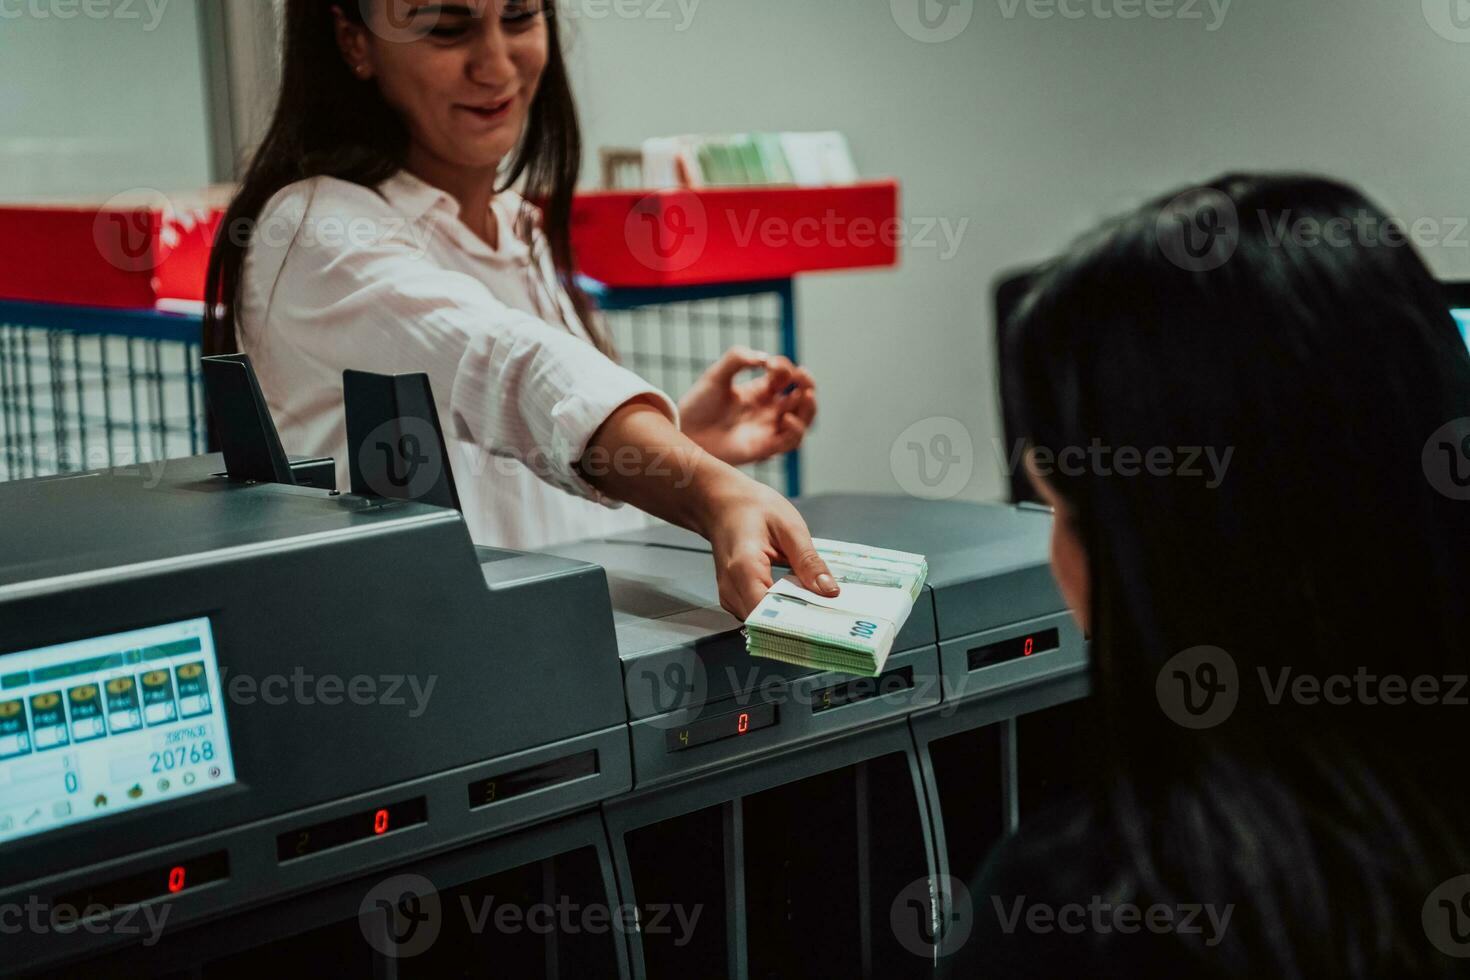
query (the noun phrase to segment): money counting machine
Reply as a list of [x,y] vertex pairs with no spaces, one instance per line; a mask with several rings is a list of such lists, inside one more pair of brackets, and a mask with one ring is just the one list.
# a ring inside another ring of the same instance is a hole
[[863,679],[748,658],[737,622],[719,608],[707,544],[669,527],[530,555],[475,548],[453,507],[228,476],[220,455],[145,466],[0,485],[0,974],[227,977],[260,975],[648,977],[925,976],[969,915],[938,881],[962,877],[1029,804],[1063,788],[1079,754],[1051,744],[1086,691],[1084,648],[1046,572],[1048,514],[1021,508],[848,495],[799,502],[815,534],[926,553],[932,575],[880,678]]

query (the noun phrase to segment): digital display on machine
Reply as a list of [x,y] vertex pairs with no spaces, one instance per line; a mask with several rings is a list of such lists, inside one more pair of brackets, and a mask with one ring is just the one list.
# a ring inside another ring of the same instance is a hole
[[130,875],[124,878],[89,886],[85,889],[59,896],[53,901],[53,907],[68,907],[83,913],[97,908],[114,909],[179,894],[227,879],[230,873],[227,852],[218,851]]
[[236,781],[225,718],[218,663],[209,619],[202,618],[0,656],[0,844],[229,785]]
[[666,732],[666,748],[668,752],[677,752],[729,738],[741,737],[755,731],[774,726],[778,723],[777,706],[773,703],[757,703],[745,709],[697,719],[682,727]]
[[989,645],[968,650],[968,670],[973,670],[1057,649],[1060,645],[1059,629],[1053,628],[1036,633],[1027,634]]
[[365,840],[385,836],[396,831],[424,824],[427,820],[427,801],[423,796],[339,818],[278,835],[278,860],[284,862]]

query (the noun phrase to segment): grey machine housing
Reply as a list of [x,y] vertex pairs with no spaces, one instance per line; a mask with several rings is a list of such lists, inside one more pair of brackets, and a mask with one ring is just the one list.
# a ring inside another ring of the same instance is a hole
[[[949,873],[940,804],[923,748],[929,740],[1086,694],[1086,651],[1046,567],[1050,515],[1032,508],[871,496],[825,496],[797,502],[814,534],[927,554],[931,576],[879,680],[867,681],[748,657],[738,623],[718,606],[709,546],[695,535],[668,527],[531,554],[475,548],[457,511],[307,487],[231,482],[218,455],[137,468],[0,484],[0,676],[8,653],[199,616],[211,621],[226,689],[226,718],[238,775],[236,785],[0,844],[0,903],[48,901],[207,852],[227,854],[227,876],[171,897],[170,928],[197,937],[196,952],[230,945],[205,922],[254,922],[237,936],[268,936],[319,914],[290,909],[293,896],[332,896],[331,914],[351,915],[362,895],[351,883],[396,867],[510,867],[582,841],[595,848],[608,895],[637,903],[622,833],[896,746],[914,760],[930,874]],[[419,715],[401,703],[269,703],[231,698],[228,677],[293,675],[416,679],[434,687]],[[410,796],[426,801],[427,819],[415,827],[296,860],[281,859],[277,840],[297,829]],[[129,938],[103,930],[31,931],[7,938],[7,965],[32,970],[81,962],[130,944]],[[675,734],[692,721],[774,702],[775,724],[682,750]],[[572,759],[591,760],[562,779],[532,780],[525,791],[488,799],[476,789],[510,774],[550,771]],[[975,659],[974,654],[1052,629],[1057,642],[1033,655]],[[617,937],[620,976],[646,975],[637,934]],[[493,840],[495,857],[474,865],[465,848]]]

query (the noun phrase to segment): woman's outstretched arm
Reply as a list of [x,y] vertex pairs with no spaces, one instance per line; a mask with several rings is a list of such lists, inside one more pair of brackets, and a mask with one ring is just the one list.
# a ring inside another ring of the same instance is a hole
[[578,466],[585,479],[604,494],[703,535],[712,545],[721,601],[724,608],[742,621],[754,610],[773,583],[772,564],[789,565],[807,589],[824,595],[837,596],[838,585],[816,550],[803,517],[786,498],[711,455],[683,434],[652,399],[635,398],[616,410],[592,436]]

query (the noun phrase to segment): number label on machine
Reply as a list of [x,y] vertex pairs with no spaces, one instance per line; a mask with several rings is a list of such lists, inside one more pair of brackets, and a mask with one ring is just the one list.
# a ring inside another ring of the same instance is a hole
[[595,775],[600,771],[596,749],[531,767],[476,781],[469,786],[469,799],[471,808],[476,809],[519,797],[537,791]]
[[815,714],[877,698],[913,690],[914,685],[913,667],[904,667],[875,678],[860,678],[815,691],[811,701],[811,710]]
[[0,843],[227,786],[236,781],[221,692],[220,674],[210,621],[200,618],[0,656]]

